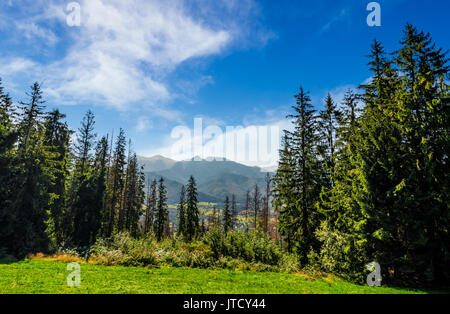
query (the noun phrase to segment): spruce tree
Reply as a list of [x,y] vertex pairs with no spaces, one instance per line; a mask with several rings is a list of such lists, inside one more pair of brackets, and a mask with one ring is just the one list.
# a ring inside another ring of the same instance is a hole
[[223,225],[223,228],[225,235],[231,230],[232,230],[232,216],[230,210],[230,201],[228,196],[227,196],[224,203]]
[[[294,127],[294,132],[285,134],[285,144],[289,150],[281,152],[281,170],[275,184],[281,184],[275,194],[276,198],[285,194],[291,203],[287,205],[283,199],[274,201],[280,208],[280,230],[288,236],[288,247],[291,248],[293,242],[300,257],[300,261],[304,265],[308,263],[308,254],[312,251],[317,252],[319,244],[314,234],[320,223],[320,216],[315,206],[319,199],[321,187],[316,181],[321,178],[321,169],[318,155],[317,142],[318,144],[317,125],[315,112],[312,108],[310,97],[301,87],[299,94],[295,95],[296,104],[293,108],[295,113],[289,116],[292,120]],[[291,173],[292,181],[283,179],[287,173]],[[292,186],[293,191],[289,191]]]
[[0,249],[3,248],[12,253],[14,228],[15,224],[15,215],[12,206],[13,192],[12,185],[14,178],[12,169],[14,162],[15,148],[15,144],[17,140],[17,129],[13,122],[13,117],[15,114],[12,101],[9,95],[4,92],[1,79],[0,80],[0,244]]
[[114,154],[113,158],[112,177],[112,182],[110,192],[110,200],[108,206],[108,226],[106,230],[105,235],[108,237],[112,235],[114,231],[116,224],[116,214],[119,210],[122,203],[122,199],[124,186],[124,175],[126,163],[125,156],[126,139],[123,129],[120,129],[119,135],[116,140]]
[[320,112],[318,123],[319,134],[320,138],[319,151],[322,160],[324,181],[323,184],[327,190],[333,186],[333,174],[335,165],[336,153],[336,130],[341,114],[333,100],[330,94],[328,94],[325,102],[326,108]]
[[97,144],[96,148],[95,157],[93,181],[95,200],[92,204],[93,209],[89,224],[91,225],[90,234],[90,243],[93,244],[99,235],[101,237],[101,231],[105,224],[105,220],[107,216],[106,208],[107,196],[107,180],[108,164],[110,156],[109,155],[109,142],[108,137],[103,136]]
[[268,233],[269,225],[269,214],[270,208],[269,201],[272,193],[271,189],[271,185],[272,179],[270,173],[267,173],[266,176],[265,180],[266,182],[265,195],[263,199],[262,223],[262,228],[263,232],[267,234]]
[[151,182],[151,185],[149,181],[148,183],[147,198],[146,210],[144,219],[144,234],[148,234],[153,228],[156,213],[157,191],[157,183],[156,179]]
[[273,180],[273,204],[279,214],[278,222],[278,231],[285,239],[287,243],[287,248],[289,252],[292,252],[294,247],[294,240],[296,239],[297,227],[294,222],[298,215],[298,211],[296,206],[297,188],[295,184],[294,175],[295,163],[292,144],[292,136],[290,132],[285,131],[280,152],[279,166]]
[[94,133],[95,117],[93,113],[89,110],[83,118],[82,122],[77,134],[77,141],[74,148],[74,169],[70,186],[70,214],[72,218],[73,228],[71,234],[71,240],[76,246],[83,247],[89,246],[96,237],[98,232],[98,224],[101,222],[99,216],[103,208],[97,206],[98,202],[95,198],[96,195],[97,183],[94,171],[94,165],[93,150],[95,143],[96,134]]
[[91,110],[88,110],[82,121],[81,126],[78,130],[77,136],[78,140],[74,150],[76,155],[76,167],[79,174],[83,175],[86,169],[85,168],[91,162],[92,156],[91,154],[95,139],[97,135],[94,132],[95,120],[95,116]]
[[247,190],[245,203],[244,204],[243,212],[245,216],[245,229],[248,230],[249,228],[250,221],[249,220],[249,214],[251,199],[251,194],[249,190]]
[[51,184],[49,187],[49,191],[51,198],[49,205],[50,214],[49,229],[51,236],[55,242],[54,245],[59,245],[63,242],[65,233],[63,218],[67,214],[66,199],[67,178],[69,177],[69,170],[70,136],[71,132],[68,128],[67,123],[62,121],[67,117],[56,109],[48,114],[44,122],[45,135],[44,144],[46,148],[52,155],[48,161],[52,174]]
[[50,199],[49,188],[51,184],[51,173],[46,160],[50,158],[50,153],[45,149],[44,142],[44,128],[43,124],[44,114],[44,102],[41,89],[40,84],[36,83],[31,88],[28,103],[21,102],[21,114],[19,118],[19,128],[18,149],[14,164],[14,182],[11,182],[14,193],[11,205],[15,213],[15,223],[12,247],[14,254],[18,257],[23,257],[28,253],[48,251],[48,237],[46,233],[47,210]]
[[117,230],[119,233],[124,231],[126,228],[126,222],[128,213],[131,209],[133,201],[135,180],[134,175],[136,171],[137,165],[132,162],[131,141],[129,139],[128,147],[127,168],[126,166],[123,185],[122,199],[123,198],[122,202],[118,206],[118,215]]
[[231,203],[231,230],[233,230],[237,227],[238,219],[237,204],[236,197],[233,193]]
[[254,192],[253,190],[252,202],[254,218],[253,225],[254,230],[256,231],[258,227],[258,218],[260,214],[261,197],[261,193],[258,185],[255,185]]
[[139,219],[143,212],[143,205],[145,201],[144,185],[145,179],[145,175],[142,168],[138,165],[137,155],[134,153],[129,160],[127,170],[127,176],[124,194],[124,200],[123,204],[124,214],[124,230],[134,237],[137,237],[139,232]]
[[154,226],[154,231],[158,241],[162,240],[164,234],[164,230],[166,226],[166,221],[168,217],[167,194],[166,188],[164,184],[164,180],[162,177],[159,182],[158,192],[158,196],[156,208],[156,212]]
[[185,189],[184,184],[181,189],[179,203],[177,208],[178,214],[178,234],[182,236],[186,236],[186,215],[185,208],[186,210],[185,201]]
[[196,182],[193,176],[191,176],[188,183],[186,191],[187,195],[186,208],[186,235],[188,241],[192,241],[197,235],[199,228],[199,218],[198,199],[198,195],[197,191]]
[[[397,221],[405,227],[402,233],[397,231],[396,236],[398,242],[394,251],[380,255],[380,259],[393,259],[392,268],[396,269],[395,277],[403,279],[406,277],[410,282],[418,281],[436,284],[449,283],[450,277],[447,266],[450,260],[449,232],[445,226],[449,224],[449,203],[445,196],[449,191],[448,161],[450,125],[449,120],[449,70],[448,59],[445,52],[434,44],[430,35],[419,30],[408,23],[404,31],[404,36],[400,42],[401,48],[394,54],[395,62],[401,75],[400,80],[401,91],[397,92],[395,107],[386,112],[398,126],[403,145],[401,167],[397,172],[400,179],[394,189],[396,200],[392,205]],[[420,275],[416,279],[401,271],[406,265]]]

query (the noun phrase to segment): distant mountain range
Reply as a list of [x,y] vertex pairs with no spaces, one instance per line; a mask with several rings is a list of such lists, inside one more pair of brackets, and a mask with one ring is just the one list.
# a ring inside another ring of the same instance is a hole
[[223,203],[226,196],[235,195],[239,203],[244,203],[247,190],[253,190],[257,183],[262,190],[265,186],[265,179],[266,173],[270,171],[256,167],[251,167],[227,160],[209,160],[195,159],[178,162],[162,156],[155,156],[150,158],[138,156],[138,161],[143,167],[146,175],[149,180],[164,178],[168,191],[168,200],[169,204],[178,204],[181,187],[187,183],[191,174],[196,179],[200,202]]

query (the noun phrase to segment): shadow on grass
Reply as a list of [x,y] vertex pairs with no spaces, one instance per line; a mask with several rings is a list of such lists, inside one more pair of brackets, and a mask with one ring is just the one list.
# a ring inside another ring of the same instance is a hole
[[10,264],[17,263],[19,260],[12,256],[8,255],[2,255],[4,256],[0,256],[0,265],[8,265]]
[[388,287],[399,291],[407,289],[413,292],[423,292],[421,293],[436,295],[436,294],[441,295],[443,294],[448,295],[450,294],[450,287],[445,287],[433,288],[427,287],[419,288],[407,287],[403,287],[396,285],[394,286],[390,286]]

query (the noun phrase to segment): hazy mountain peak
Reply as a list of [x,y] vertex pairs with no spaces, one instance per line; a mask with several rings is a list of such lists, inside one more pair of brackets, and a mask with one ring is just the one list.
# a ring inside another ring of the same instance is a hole
[[176,161],[166,157],[159,155],[157,155],[152,157],[148,157],[138,156],[139,163],[144,166],[144,170],[150,172],[161,171],[169,169],[175,165]]

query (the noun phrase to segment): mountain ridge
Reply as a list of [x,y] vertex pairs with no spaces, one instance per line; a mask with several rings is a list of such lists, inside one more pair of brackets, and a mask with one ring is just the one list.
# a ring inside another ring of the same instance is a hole
[[253,190],[257,183],[262,189],[265,182],[265,176],[268,171],[259,167],[251,167],[229,160],[221,158],[193,159],[182,161],[175,161],[160,155],[151,157],[146,157],[138,156],[139,163],[144,166],[144,171],[148,180],[163,178],[167,183],[169,204],[174,204],[178,203],[181,186],[187,183],[191,174],[196,179],[200,202],[214,202],[219,203],[224,201],[226,196],[230,197],[234,194],[238,202],[244,202],[248,190]]

